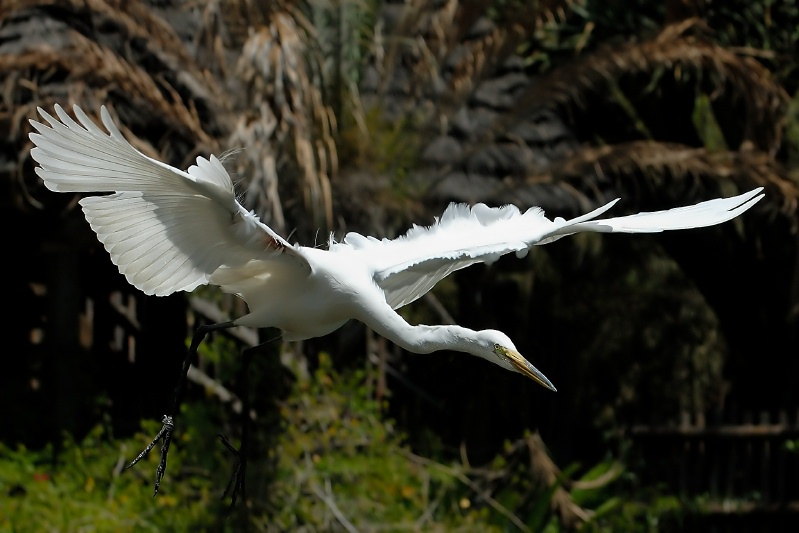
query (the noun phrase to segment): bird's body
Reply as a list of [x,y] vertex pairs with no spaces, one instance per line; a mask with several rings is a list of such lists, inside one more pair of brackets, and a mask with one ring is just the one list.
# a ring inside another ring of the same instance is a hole
[[265,324],[280,329],[285,340],[303,340],[326,335],[336,330],[353,317],[355,300],[363,288],[355,284],[367,278],[357,264],[347,264],[347,258],[315,248],[296,246],[295,251],[312,266],[307,270],[293,267],[255,274],[255,278],[223,286],[229,291],[238,294],[247,294],[250,313],[234,320],[238,326],[261,327]]
[[573,220],[547,219],[540,207],[521,212],[514,205],[497,208],[452,204],[431,227],[415,227],[393,241],[348,233],[340,243],[331,239],[327,250],[291,245],[238,203],[230,176],[216,157],[201,158],[185,172],[143,155],[124,139],[104,107],[101,115],[107,134],[75,106],[76,122],[59,105],[55,108],[57,119],[39,109],[49,127],[32,120],[33,158],[41,165],[36,170],[49,189],[61,192],[110,193],[81,199],[80,203],[92,228],[128,281],[147,294],[165,295],[211,283],[246,300],[250,313],[234,320],[233,325],[279,328],[287,341],[326,335],[355,318],[407,350],[419,353],[448,349],[470,353],[527,376],[554,390],[552,384],[518,353],[508,337],[495,330],[474,331],[457,326],[411,326],[395,310],[419,298],[450,273],[477,263],[490,263],[511,251],[522,257],[532,247],[578,232],[650,232],[708,226],[736,217],[762,198],[759,188],[739,196],[663,211],[597,220],[615,201]]

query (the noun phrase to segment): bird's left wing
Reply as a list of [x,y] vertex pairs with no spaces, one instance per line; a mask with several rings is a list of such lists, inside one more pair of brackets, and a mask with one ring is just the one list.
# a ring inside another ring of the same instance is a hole
[[595,219],[613,206],[617,199],[589,213],[570,220],[546,218],[542,209],[534,207],[522,213],[513,204],[495,209],[480,203],[472,207],[464,204],[451,204],[431,227],[414,226],[403,236],[393,240],[365,237],[356,233],[348,233],[343,242],[331,245],[333,251],[347,249],[362,254],[362,260],[371,266],[374,273],[374,280],[384,292],[388,303],[395,309],[414,301],[426,293],[439,281],[451,273],[476,263],[492,263],[503,255],[513,252],[523,258],[532,246],[548,243],[567,235],[579,232],[609,232],[646,233],[711,226],[731,219],[748,209],[763,197],[760,188],[732,198],[711,200],[690,206],[655,212],[598,220]]
[[229,175],[217,158],[197,158],[197,163],[184,172],[146,156],[126,141],[103,106],[100,118],[109,133],[104,132],[78,106],[73,107],[78,123],[56,104],[56,119],[39,107],[39,113],[49,126],[30,120],[37,132],[29,135],[36,146],[30,153],[40,166],[34,169],[50,190],[61,192],[113,193],[83,198],[80,202],[87,220],[119,269],[129,282],[147,294],[165,295],[178,291],[189,291],[202,284],[230,285],[239,273],[252,272],[254,262],[262,262],[265,267],[275,259],[288,256],[302,268],[309,269],[307,261],[287,242],[236,201],[233,185]]

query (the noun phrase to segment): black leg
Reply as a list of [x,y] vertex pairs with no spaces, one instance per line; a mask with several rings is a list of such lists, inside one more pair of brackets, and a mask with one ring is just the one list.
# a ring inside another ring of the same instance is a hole
[[248,386],[248,376],[250,364],[255,354],[267,343],[245,349],[242,353],[242,364],[239,371],[239,384],[242,401],[241,415],[242,419],[242,432],[240,449],[236,450],[226,437],[218,435],[225,447],[235,456],[233,472],[222,496],[223,500],[230,494],[231,496],[230,512],[234,507],[239,496],[245,497],[246,470],[249,444],[250,416],[250,404]]
[[246,451],[244,448],[244,436],[242,436],[242,450],[237,450],[223,434],[217,434],[222,443],[234,456],[234,465],[232,474],[223,492],[221,499],[225,499],[231,493],[231,501],[229,511],[232,511],[237,501],[239,492],[244,498],[244,490],[246,466]]
[[233,321],[200,326],[194,333],[189,349],[183,363],[181,372],[175,389],[173,402],[169,413],[163,416],[161,429],[150,443],[124,470],[130,469],[146,456],[158,442],[162,440],[160,461],[157,468],[153,496],[157,494],[161,481],[166,469],[168,452],[174,428],[174,418],[179,408],[181,394],[186,381],[189,368],[196,355],[197,349],[208,333],[222,329],[228,329],[236,325]]

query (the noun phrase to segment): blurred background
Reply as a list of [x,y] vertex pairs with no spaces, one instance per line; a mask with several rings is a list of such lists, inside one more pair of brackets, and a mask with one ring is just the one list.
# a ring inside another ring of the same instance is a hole
[[[0,531],[788,531],[799,528],[799,275],[797,225],[799,145],[799,4],[793,0],[664,0],[434,0],[281,0],[3,0],[0,4],[0,175],[5,266],[2,366],[0,370]],[[142,152],[184,169],[199,155],[223,154],[244,205],[292,242],[321,246],[348,231],[395,238],[413,223],[430,224],[450,201],[542,206],[549,216],[574,217],[619,196],[613,215],[674,207],[764,186],[766,198],[733,222],[711,228],[659,235],[578,235],[534,250],[525,260],[511,257],[458,272],[402,312],[411,321],[500,329],[559,387],[556,394],[479,359],[456,353],[408,354],[353,322],[328,337],[289,345],[274,341],[277,331],[246,331],[210,338],[193,368],[160,494],[151,499],[157,453],[130,471],[121,471],[161,426],[190,333],[197,325],[242,315],[245,304],[210,288],[164,298],[146,297],[125,282],[84,220],[75,196],[49,193],[34,174],[28,120],[55,104],[80,106],[95,119],[104,104],[131,142]],[[216,436],[219,432],[239,445],[243,398],[249,399],[252,429],[246,497],[231,512],[221,497],[234,460]],[[239,351],[260,342],[268,343],[243,380]]]

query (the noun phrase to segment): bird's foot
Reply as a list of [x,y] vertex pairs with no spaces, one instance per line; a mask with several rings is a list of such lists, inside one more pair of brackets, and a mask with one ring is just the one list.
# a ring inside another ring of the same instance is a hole
[[234,508],[240,494],[244,499],[245,493],[245,476],[247,459],[242,446],[242,450],[237,450],[224,435],[218,434],[219,437],[223,444],[235,457],[233,471],[229,481],[226,486],[221,499],[225,499],[230,494],[231,498],[230,511]]
[[154,498],[159,490],[161,480],[165,472],[167,464],[167,457],[169,448],[171,441],[174,428],[174,420],[172,416],[164,415],[162,419],[162,428],[157,434],[151,442],[130,464],[125,467],[125,470],[129,469],[136,465],[140,460],[147,456],[158,441],[162,440],[160,461],[156,471],[156,477],[153,494]]

